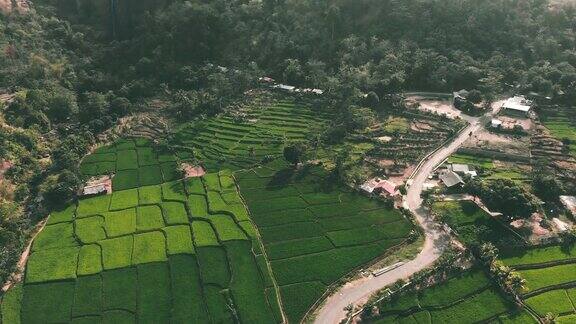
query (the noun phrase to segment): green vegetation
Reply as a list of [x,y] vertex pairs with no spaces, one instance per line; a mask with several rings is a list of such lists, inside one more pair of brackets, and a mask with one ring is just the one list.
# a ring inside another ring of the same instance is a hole
[[574,245],[564,246],[551,245],[553,246],[538,247],[508,251],[502,257],[502,262],[510,266],[516,270],[526,282],[525,283],[524,297],[527,305],[542,317],[545,317],[548,313],[566,315],[572,315],[576,314],[573,303],[576,299],[576,289],[567,287],[573,287],[576,282],[576,265],[574,257]]
[[380,310],[378,315],[365,315],[365,319],[370,322],[383,323],[397,322],[401,323],[416,322],[421,319],[434,323],[448,323],[479,322],[500,319],[505,322],[507,318],[516,321],[522,319],[520,323],[536,323],[536,321],[523,311],[517,309],[515,305],[503,297],[483,271],[476,268],[427,288],[417,291],[412,291],[393,296],[391,300],[385,299],[377,305]]
[[433,213],[442,221],[448,224],[457,234],[462,242],[468,245],[479,247],[484,242],[491,242],[498,246],[510,247],[523,245],[523,241],[512,230],[489,215],[481,209],[472,201],[445,201],[443,202],[437,202],[433,204],[432,209]]
[[[252,218],[259,227],[265,247],[270,256],[273,273],[282,291],[287,291],[287,296],[282,296],[288,316],[292,321],[298,321],[326,288],[348,272],[384,253],[387,249],[400,244],[407,239],[412,227],[397,211],[389,209],[381,203],[350,192],[336,184],[330,174],[318,167],[311,167],[298,171],[277,164],[242,172],[236,174],[241,191],[251,212]],[[296,287],[306,292],[307,298],[300,298],[295,291]]]
[[[217,323],[219,319],[232,322],[237,318],[250,323],[276,323],[275,314],[280,309],[275,299],[267,301],[267,288],[274,289],[263,254],[256,256],[252,250],[260,252],[255,229],[237,191],[231,173],[224,172],[185,182],[176,181],[124,190],[116,190],[113,194],[81,199],[77,206],[73,205],[55,212],[52,222],[36,237],[28,263],[23,285],[11,291],[2,303],[2,314],[26,323],[49,321],[59,322],[90,323],[106,320],[132,323],[137,321],[160,323],[173,321],[212,322]],[[42,309],[48,313],[45,318],[29,313],[44,298],[52,298]],[[147,143],[128,140],[109,146],[110,150],[120,147],[130,149],[132,143],[140,148]],[[112,154],[106,152],[106,157],[86,159],[92,163],[111,159]],[[217,204],[217,208],[208,209],[208,194]],[[151,150],[142,150],[148,162],[153,155]],[[17,296],[19,288],[23,291],[21,300]],[[196,193],[187,195],[187,186]],[[22,306],[22,316],[14,311]]]

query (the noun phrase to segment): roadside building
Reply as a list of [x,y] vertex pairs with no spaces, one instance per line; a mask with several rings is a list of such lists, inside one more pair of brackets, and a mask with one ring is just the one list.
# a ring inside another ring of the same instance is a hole
[[459,108],[466,104],[468,97],[469,93],[470,92],[462,88],[462,90],[455,92],[453,92],[453,103],[454,107]]
[[508,115],[518,117],[528,117],[532,107],[532,101],[528,100],[523,96],[516,96],[510,98],[505,101],[502,107],[502,113]]
[[393,182],[388,180],[384,180],[376,177],[367,181],[359,187],[360,189],[369,194],[379,194],[384,196],[393,197],[399,195],[398,186]]
[[464,185],[464,182],[460,176],[456,173],[449,169],[440,172],[439,177],[443,184],[448,188],[460,187]]
[[465,164],[458,164],[454,163],[449,166],[448,169],[460,175],[467,175],[472,177],[476,177],[477,176],[477,172],[470,167],[469,165]]

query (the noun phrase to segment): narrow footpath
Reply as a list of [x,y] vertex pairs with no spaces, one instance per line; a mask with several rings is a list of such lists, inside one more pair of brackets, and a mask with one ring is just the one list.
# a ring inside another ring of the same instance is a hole
[[482,117],[464,117],[470,124],[463,130],[449,143],[439,149],[427,159],[413,177],[411,185],[407,188],[407,194],[404,198],[404,206],[414,214],[417,221],[424,231],[425,239],[422,251],[412,260],[391,271],[377,277],[371,276],[358,279],[347,283],[341,287],[332,295],[328,297],[317,313],[314,323],[321,324],[337,324],[346,317],[345,308],[350,305],[357,306],[365,304],[370,296],[400,279],[407,279],[412,275],[432,265],[442,254],[442,250],[450,244],[450,238],[434,220],[430,217],[428,212],[422,205],[421,195],[424,184],[435,168],[458,149],[471,135],[483,128],[484,122],[499,111],[501,104],[495,103],[493,110]]

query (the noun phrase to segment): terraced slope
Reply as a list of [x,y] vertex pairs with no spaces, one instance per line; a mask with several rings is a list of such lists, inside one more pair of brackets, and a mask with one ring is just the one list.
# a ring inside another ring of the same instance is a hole
[[326,291],[327,287],[352,270],[387,252],[391,248],[405,242],[412,228],[412,224],[397,211],[389,209],[380,202],[349,191],[331,182],[331,176],[322,167],[310,167],[296,171],[282,163],[276,162],[263,167],[236,173],[242,195],[260,232],[275,276],[279,285],[285,311],[289,320],[294,323],[299,322],[308,310]]
[[576,310],[574,306],[576,302],[576,247],[548,246],[510,253],[503,257],[501,261],[517,270],[526,281],[526,289],[524,296],[526,304],[542,317],[549,313],[559,315],[558,323],[572,323],[576,317]]
[[265,156],[277,157],[281,155],[285,142],[305,140],[312,130],[320,128],[325,124],[327,116],[312,109],[304,104],[298,104],[291,101],[279,101],[271,104],[251,107],[246,113],[245,118],[241,120],[235,120],[231,117],[223,116],[185,125],[184,127],[176,132],[175,138],[178,145],[194,151],[196,158],[202,161],[208,170],[241,169],[250,167],[263,160]]
[[501,323],[538,323],[528,313],[517,311],[514,305],[504,299],[500,294],[497,288],[493,286],[489,278],[480,270],[472,269],[459,276],[420,291],[411,292],[378,304],[378,314],[368,322],[373,323],[443,323],[476,323],[480,322]]
[[[98,171],[103,166],[111,169],[114,162],[120,175],[121,157],[128,151],[136,152],[131,157],[135,162],[127,169],[136,171],[114,182],[114,189],[125,188],[124,180],[137,188],[116,191],[112,194],[83,199],[61,211],[51,214],[47,225],[34,242],[23,283],[10,291],[4,298],[1,309],[3,321],[30,323],[53,323],[60,322],[83,323],[169,323],[280,323],[282,318],[272,280],[258,241],[256,231],[240,198],[230,174],[209,174],[202,178],[164,182],[158,185],[139,186],[153,172],[145,171],[149,165],[162,166],[153,149],[137,141],[128,140],[100,150],[95,156],[88,157],[84,166],[92,164]],[[156,172],[164,179],[163,167],[158,167]]]

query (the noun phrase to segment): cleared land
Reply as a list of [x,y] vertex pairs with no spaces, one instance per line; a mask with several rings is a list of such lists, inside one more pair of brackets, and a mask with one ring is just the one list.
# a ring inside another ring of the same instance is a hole
[[478,322],[529,323],[538,323],[528,313],[517,310],[515,306],[503,298],[498,291],[491,283],[490,279],[480,270],[472,269],[458,276],[423,290],[408,292],[393,298],[389,301],[383,302],[378,305],[378,314],[368,322],[377,323],[474,323]]
[[412,229],[412,225],[399,212],[387,208],[381,203],[351,192],[332,183],[330,174],[318,167],[308,167],[298,171],[279,162],[275,162],[266,166],[236,174],[242,194],[251,212],[251,216],[258,226],[277,281],[279,285],[285,311],[291,322],[298,322],[314,302],[325,292],[327,287],[352,270],[383,254],[389,249],[404,242]]

